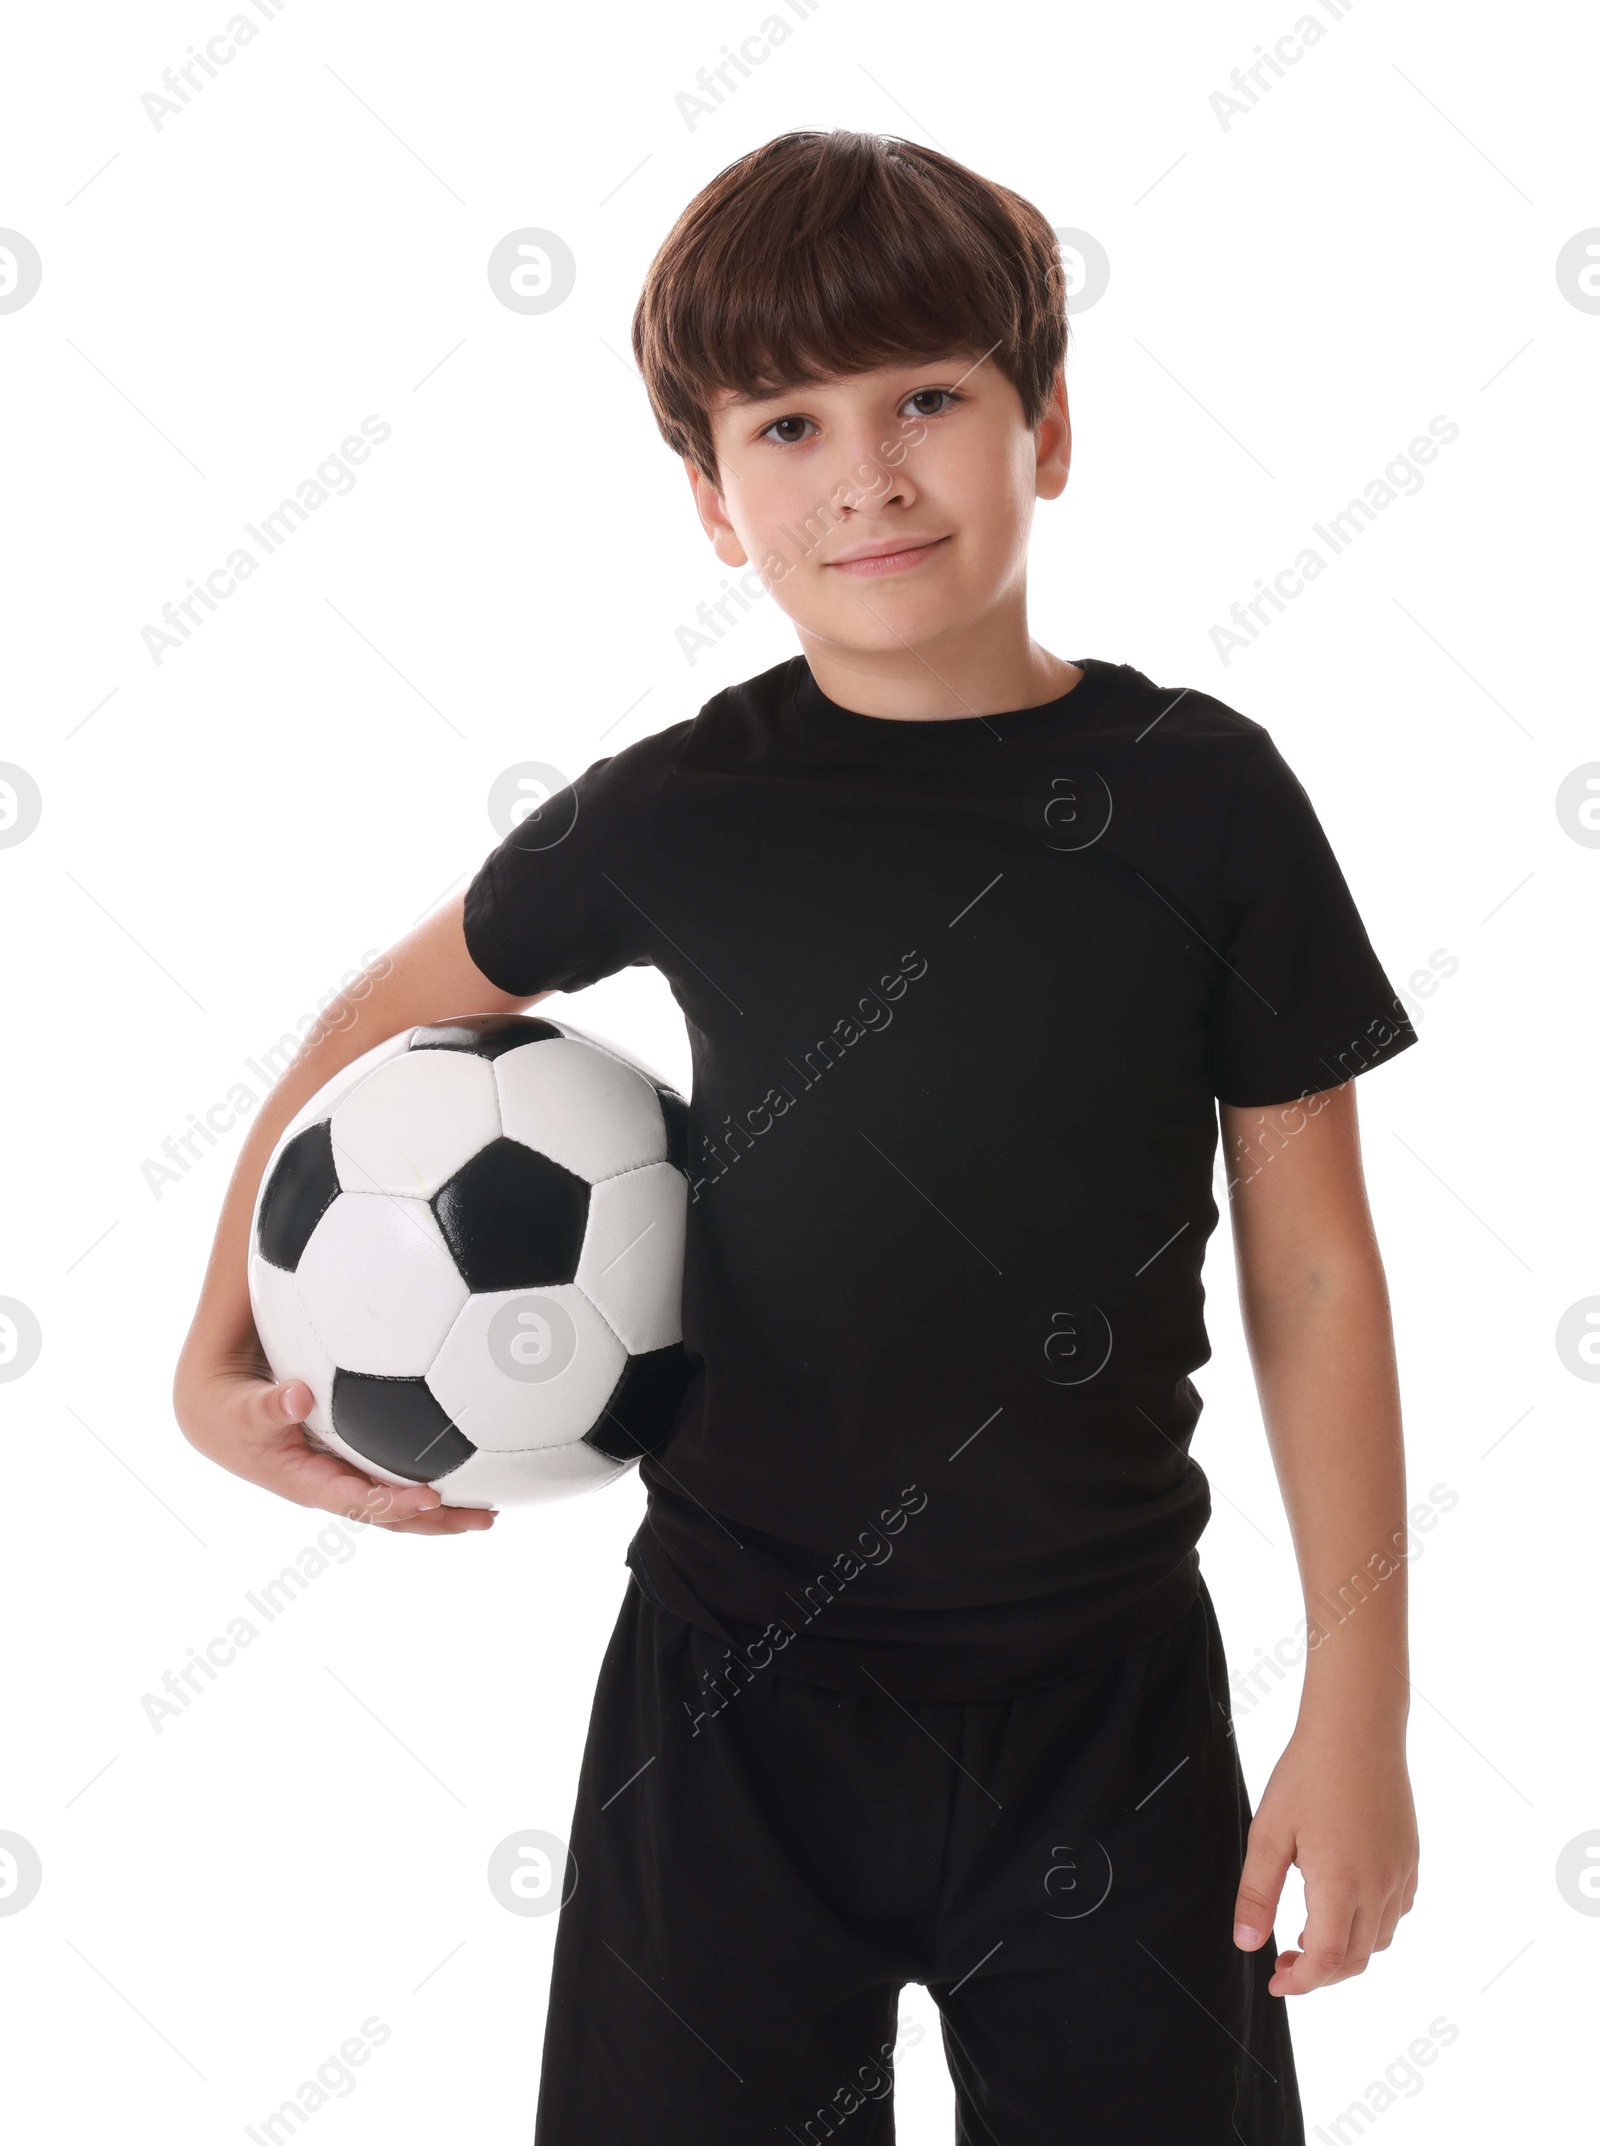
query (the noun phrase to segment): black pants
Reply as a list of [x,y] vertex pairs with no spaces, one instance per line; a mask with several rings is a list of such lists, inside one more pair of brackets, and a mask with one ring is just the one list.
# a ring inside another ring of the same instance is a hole
[[923,1983],[938,2006],[956,2095],[959,2146],[1304,2146],[1284,2002],[1266,1994],[1276,1943],[1246,1956],[1231,1943],[1232,1911],[1250,1812],[1231,1734],[1222,1643],[1205,1590],[1178,1624],[1134,1652],[1027,1696],[975,1704],[851,1697],[767,1669],[732,1679],[716,1638],[653,1604],[631,1582],[602,1666],[582,1765],[571,1843],[577,1874],[557,1931],[535,2146],[780,2146],[786,2141],[893,2146],[892,2050],[901,1985]]

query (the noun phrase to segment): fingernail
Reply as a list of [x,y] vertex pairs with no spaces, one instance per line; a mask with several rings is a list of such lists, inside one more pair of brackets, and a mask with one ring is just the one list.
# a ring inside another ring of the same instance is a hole
[[1236,1922],[1233,1933],[1235,1944],[1244,1949],[1254,1949],[1264,1941],[1265,1933],[1246,1924]]

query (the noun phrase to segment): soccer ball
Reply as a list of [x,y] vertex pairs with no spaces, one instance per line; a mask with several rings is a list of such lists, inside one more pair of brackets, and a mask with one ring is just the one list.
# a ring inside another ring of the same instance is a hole
[[447,1505],[486,1507],[566,1496],[600,1486],[664,1445],[695,1365],[682,1346],[680,1317],[686,1201],[687,1103],[618,1048],[554,1020],[511,1014],[469,1017],[402,1031],[341,1070],[285,1128],[263,1177],[252,1221],[248,1280],[256,1327],[276,1380],[303,1379],[316,1399],[305,1423],[311,1440],[384,1482],[432,1484]]

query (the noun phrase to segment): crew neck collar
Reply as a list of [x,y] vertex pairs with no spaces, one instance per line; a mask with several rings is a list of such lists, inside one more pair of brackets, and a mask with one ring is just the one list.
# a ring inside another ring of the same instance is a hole
[[886,753],[938,755],[990,750],[1014,738],[1047,733],[1056,720],[1069,716],[1074,722],[1100,705],[1116,683],[1121,666],[1095,658],[1070,659],[1084,674],[1076,685],[1053,699],[1027,708],[975,716],[912,718],[874,716],[850,709],[830,699],[818,685],[804,654],[793,657],[792,695],[797,712],[808,727],[836,741]]

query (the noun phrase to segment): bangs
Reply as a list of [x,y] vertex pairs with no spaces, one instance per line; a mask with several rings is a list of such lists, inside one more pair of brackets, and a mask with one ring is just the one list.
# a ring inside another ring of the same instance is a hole
[[729,167],[687,207],[654,261],[633,321],[633,346],[663,438],[715,480],[708,405],[721,389],[750,398],[907,360],[960,352],[989,353],[1016,386],[1030,424],[1041,416],[1066,345],[1065,280],[1054,232],[1031,204],[930,150],[891,138],[834,132],[785,135]]

